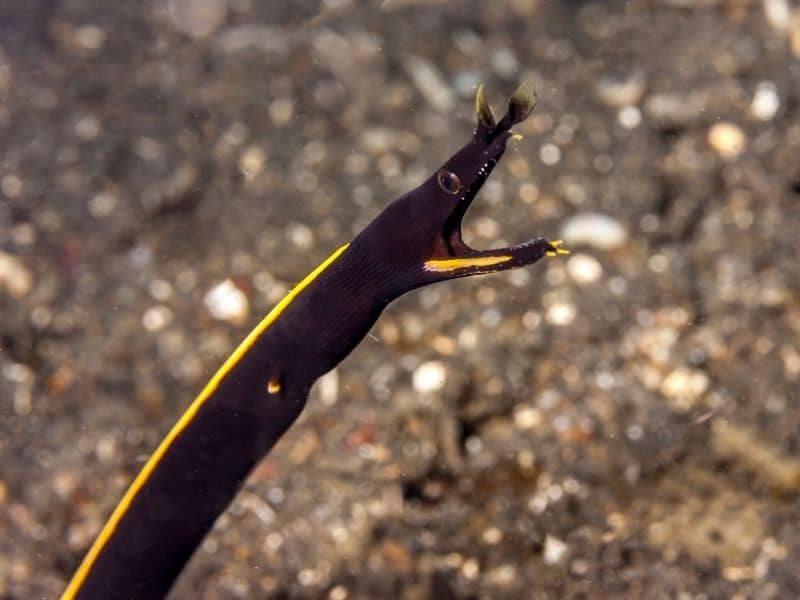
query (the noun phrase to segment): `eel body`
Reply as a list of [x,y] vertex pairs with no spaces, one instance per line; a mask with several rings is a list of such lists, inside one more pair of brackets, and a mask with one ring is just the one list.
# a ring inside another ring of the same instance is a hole
[[196,398],[143,467],[101,531],[61,598],[66,599],[163,598],[220,513],[225,510],[250,472],[300,414],[313,382],[343,360],[367,333],[386,306],[403,293],[431,283],[531,264],[544,256],[565,253],[559,242],[539,238],[510,248],[479,251],[468,247],[461,238],[461,218],[507,147],[511,126],[528,117],[536,101],[532,88],[524,83],[510,99],[507,113],[497,124],[480,87],[476,99],[477,125],[471,140],[420,186],[392,202],[351,243],[343,245],[293,289],[250,333]]

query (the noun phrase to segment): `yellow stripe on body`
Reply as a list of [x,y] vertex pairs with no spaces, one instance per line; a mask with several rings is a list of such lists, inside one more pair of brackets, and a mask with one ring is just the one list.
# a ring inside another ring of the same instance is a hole
[[437,260],[429,260],[424,263],[424,267],[426,271],[447,272],[470,267],[489,266],[506,262],[512,259],[512,256],[502,255],[504,256],[490,256],[467,258],[460,258]]
[[191,422],[204,403],[214,392],[222,380],[254,344],[258,338],[280,315],[297,296],[340,256],[350,244],[345,244],[334,252],[308,275],[279,302],[269,313],[248,335],[218,370],[169,432],[134,480],[106,523],[64,592],[60,600],[71,600],[76,596],[100,554],[133,501],[174,441]]

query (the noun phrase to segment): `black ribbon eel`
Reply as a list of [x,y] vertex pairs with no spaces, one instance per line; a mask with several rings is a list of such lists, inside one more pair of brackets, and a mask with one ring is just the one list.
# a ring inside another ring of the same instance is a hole
[[532,86],[523,83],[510,98],[506,115],[497,123],[480,87],[476,96],[477,123],[472,139],[419,186],[390,203],[351,243],[343,245],[297,285],[255,328],[224,363],[156,449],[113,512],[63,594],[64,599],[162,598],[167,592],[220,513],[225,510],[254,466],[264,457],[301,412],[313,382],[349,355],[391,301],[415,288],[450,279],[505,270],[534,263],[544,256],[567,253],[558,243],[539,238],[512,247],[481,251],[470,248],[461,238],[461,218],[507,148],[512,126],[528,118],[537,100]]

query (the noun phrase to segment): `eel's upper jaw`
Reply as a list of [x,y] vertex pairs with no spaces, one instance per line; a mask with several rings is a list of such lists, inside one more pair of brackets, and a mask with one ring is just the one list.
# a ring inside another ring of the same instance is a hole
[[516,136],[511,131],[512,126],[525,120],[532,113],[537,101],[537,95],[534,86],[529,82],[523,82],[510,97],[506,114],[497,122],[485,97],[483,84],[480,84],[476,92],[475,105],[477,123],[473,142],[486,146],[478,158],[478,164],[471,182],[451,214],[443,225],[442,237],[448,254],[455,257],[469,255],[476,252],[463,241],[461,233],[461,222],[468,208],[504,153],[508,139]]
[[509,132],[505,132],[496,138],[482,154],[480,166],[476,170],[473,180],[465,189],[464,193],[443,225],[442,236],[446,244],[449,256],[463,256],[476,252],[463,241],[461,227],[464,215],[504,153],[507,141],[512,134]]
[[476,109],[477,125],[474,136],[476,142],[486,144],[486,149],[481,153],[480,162],[472,181],[443,225],[440,258],[462,258],[480,256],[485,257],[493,255],[510,255],[527,251],[531,245],[545,243],[547,255],[565,254],[567,250],[559,248],[560,242],[548,243],[541,239],[534,239],[512,247],[479,251],[472,248],[463,241],[461,227],[465,213],[504,153],[508,139],[517,136],[510,131],[512,126],[525,120],[532,113],[537,101],[537,95],[533,85],[529,82],[523,82],[509,99],[507,112],[500,121],[496,122],[492,111],[485,98],[483,84],[479,86],[476,95]]

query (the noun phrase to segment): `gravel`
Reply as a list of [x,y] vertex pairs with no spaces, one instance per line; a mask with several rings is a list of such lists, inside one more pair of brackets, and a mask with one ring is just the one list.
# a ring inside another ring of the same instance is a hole
[[132,478],[198,390],[253,324],[314,266],[367,223],[391,199],[423,179],[468,138],[473,125],[473,87],[483,81],[495,110],[522,78],[536,81],[540,103],[465,219],[465,235],[480,247],[563,233],[573,256],[546,260],[530,269],[437,286],[407,295],[390,307],[352,356],[315,388],[304,415],[253,475],[193,558],[174,589],[173,598],[788,598],[800,591],[800,394],[800,267],[798,262],[800,14],[789,2],[436,2],[432,1],[263,3],[238,0],[156,0],[146,3],[27,1],[0,5],[0,526],[0,598],[56,598]]

